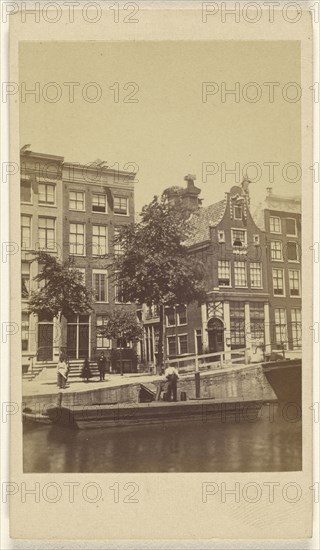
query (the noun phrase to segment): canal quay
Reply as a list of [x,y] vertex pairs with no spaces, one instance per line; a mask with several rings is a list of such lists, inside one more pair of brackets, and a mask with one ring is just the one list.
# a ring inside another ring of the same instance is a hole
[[[39,422],[40,416],[52,406],[69,410],[95,410],[98,418],[100,407],[121,408],[130,419],[139,413],[141,407],[151,409],[160,403],[139,403],[141,387],[156,392],[158,386],[165,382],[165,376],[140,374],[109,375],[103,383],[92,379],[88,384],[74,378],[65,390],[59,390],[53,378],[23,382],[23,409],[35,411],[35,421],[24,419],[24,472],[205,472],[296,471],[302,468],[302,426],[298,408],[279,401],[265,375],[261,364],[250,364],[216,368],[200,374],[201,412],[199,418],[178,418],[175,406],[186,407],[196,402],[195,372],[181,374],[178,384],[178,403],[161,403],[158,422],[116,422],[111,427],[98,422],[95,429],[74,429],[58,423],[46,424]],[[184,402],[180,401],[184,391],[188,399]]]

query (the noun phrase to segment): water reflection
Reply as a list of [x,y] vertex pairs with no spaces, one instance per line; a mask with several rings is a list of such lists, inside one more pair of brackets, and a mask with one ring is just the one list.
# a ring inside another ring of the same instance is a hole
[[29,426],[24,428],[24,472],[205,472],[296,471],[302,468],[302,444],[301,421],[289,422],[283,418],[281,410],[277,406],[273,419],[267,414],[263,414],[254,423],[243,420],[236,422],[232,418],[225,421],[208,419],[204,422],[190,422],[186,424],[177,422],[148,426],[124,427],[73,431],[55,426]]

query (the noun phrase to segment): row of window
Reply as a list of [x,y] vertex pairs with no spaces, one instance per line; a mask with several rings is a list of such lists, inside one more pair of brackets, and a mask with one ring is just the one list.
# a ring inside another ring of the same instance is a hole
[[[56,251],[56,240],[55,236],[56,230],[56,222],[55,218],[38,216],[38,245],[41,250]],[[69,232],[70,254],[82,256],[86,255],[86,227],[84,223],[70,223],[69,228]],[[100,225],[92,225],[92,230],[91,255],[102,256],[108,254],[108,226]],[[21,245],[23,250],[32,249],[32,235],[31,231],[32,225],[32,217],[27,215],[21,215]],[[121,254],[121,245],[115,242],[114,249],[114,254]],[[114,228],[114,238],[116,239],[119,233],[119,228]]]
[[[40,205],[56,206],[56,186],[52,183],[38,183],[38,201]],[[71,190],[69,193],[69,210],[81,211],[85,212],[85,191],[79,191]],[[108,209],[107,198],[105,193],[92,193],[92,212],[107,213]],[[113,213],[115,214],[128,216],[129,212],[128,197],[114,195],[113,198]],[[30,180],[21,180],[21,202],[31,204],[32,202],[32,188]]]
[[[297,225],[297,220],[294,218],[282,218],[274,216],[270,216],[269,221],[269,229],[271,233],[280,233],[284,232],[288,236],[298,236]],[[284,229],[282,226],[283,222],[285,225]]]
[[270,254],[271,260],[276,261],[283,261],[285,256],[288,261],[299,261],[300,254],[299,247],[298,243],[294,241],[288,241],[284,247],[282,241],[270,241]]
[[[68,342],[68,348],[76,347],[76,356],[81,356],[80,347],[83,346],[83,349],[89,350],[89,334],[90,320],[89,315],[76,315],[69,319],[67,324]],[[47,319],[41,320],[41,316],[39,316],[38,325],[38,344],[45,343],[52,351],[53,335],[53,319]],[[102,315],[96,315],[96,349],[112,349],[112,340],[104,337],[99,332],[100,327],[107,324],[107,317]],[[30,341],[30,315],[26,312],[22,312],[22,351],[29,351]],[[124,347],[132,347],[132,342],[127,342]],[[120,341],[116,341],[116,348],[120,347]],[[48,346],[49,342],[52,345]],[[88,354],[84,354],[86,357]],[[123,346],[123,341],[121,344]]]
[[[284,269],[274,268],[272,272],[273,292],[274,296],[286,297],[286,292],[284,278]],[[288,269],[288,278],[289,282],[288,295],[291,297],[300,297],[301,295],[300,270],[292,270]]]
[[[96,270],[92,270],[92,286],[95,302],[100,303],[109,303],[108,270]],[[22,262],[21,273],[21,295],[22,299],[28,299],[30,291],[31,278],[30,275],[30,262]],[[115,278],[114,284],[115,300],[116,303],[124,303],[122,293],[121,285],[120,285]],[[81,271],[83,276],[83,283],[85,283],[85,270],[81,268],[78,270]]]
[[[247,262],[239,261],[233,262],[234,270],[234,283],[235,287],[244,288],[248,287],[247,270]],[[218,286],[230,287],[232,286],[231,279],[231,262],[226,260],[218,260]],[[262,277],[262,267],[261,263],[257,262],[250,262],[249,267],[250,284],[251,288],[263,288]]]

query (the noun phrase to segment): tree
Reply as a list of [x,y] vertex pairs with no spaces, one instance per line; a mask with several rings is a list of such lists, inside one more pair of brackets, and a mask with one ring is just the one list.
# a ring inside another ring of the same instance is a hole
[[190,212],[183,208],[181,203],[169,204],[164,195],[160,198],[154,197],[152,202],[142,209],[140,222],[124,226],[119,232],[115,242],[122,251],[114,258],[114,267],[117,274],[117,279],[124,301],[143,303],[149,306],[158,305],[160,310],[159,343],[158,347],[157,370],[161,372],[163,365],[164,311],[165,306],[187,304],[196,300],[203,300],[205,293],[204,280],[205,272],[204,263],[190,253],[186,243],[191,234],[196,229],[190,220]]
[[[34,314],[39,314],[43,313],[57,318],[61,328],[62,317],[67,317],[71,314],[84,314],[92,310],[91,303],[91,294],[84,285],[82,281],[82,274],[70,261],[62,263],[55,257],[45,252],[40,251],[35,253],[35,260],[41,268],[38,275],[33,278],[39,283],[39,288],[31,293],[28,301],[29,311]],[[61,346],[61,329],[60,332],[60,341],[59,345]]]
[[136,314],[132,311],[128,311],[124,309],[117,309],[112,312],[107,314],[104,324],[96,328],[101,335],[102,336],[111,339],[119,341],[120,353],[120,368],[121,376],[123,373],[121,351],[129,341],[136,342],[142,337],[142,328],[140,323],[138,322]]

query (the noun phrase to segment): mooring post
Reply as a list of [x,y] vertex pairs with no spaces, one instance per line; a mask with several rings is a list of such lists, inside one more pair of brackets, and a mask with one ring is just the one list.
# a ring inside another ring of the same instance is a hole
[[200,376],[198,360],[198,356],[196,354],[195,361],[195,392],[196,398],[200,398]]

